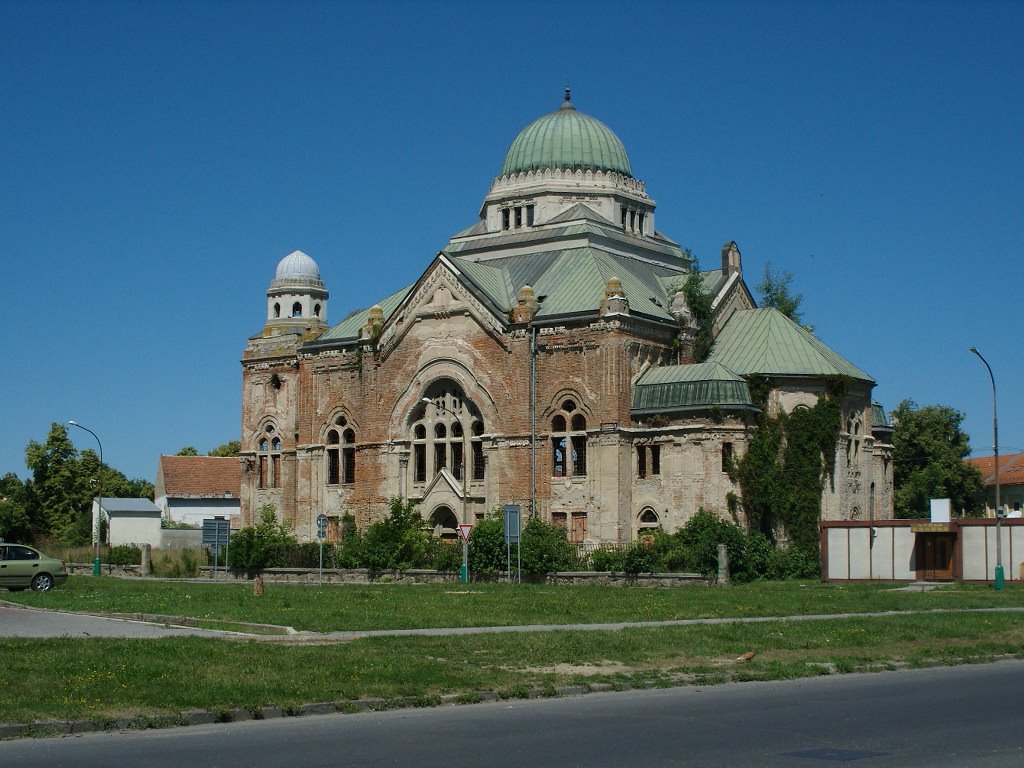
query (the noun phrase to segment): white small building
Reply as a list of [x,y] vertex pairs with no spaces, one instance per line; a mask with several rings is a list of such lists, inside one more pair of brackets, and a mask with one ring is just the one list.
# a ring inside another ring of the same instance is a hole
[[94,498],[92,508],[93,532],[98,530],[97,521],[101,513],[107,522],[107,542],[110,546],[150,544],[157,546],[161,539],[161,509],[148,499],[142,498],[113,498],[103,497],[101,510]]
[[223,517],[231,521],[231,528],[237,528],[240,515],[241,466],[237,457],[173,456],[161,455],[159,463],[154,492],[156,506],[160,509],[165,520],[201,527],[204,519]]

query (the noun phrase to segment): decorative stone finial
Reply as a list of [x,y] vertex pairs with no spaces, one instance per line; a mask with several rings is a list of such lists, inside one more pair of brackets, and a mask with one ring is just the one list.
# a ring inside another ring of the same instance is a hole
[[564,93],[564,101],[560,106],[560,110],[573,110],[575,109],[570,99],[570,88],[567,82],[567,84]]
[[524,284],[519,290],[517,294],[517,303],[512,309],[510,313],[510,318],[512,323],[522,323],[529,322],[537,311],[539,304],[536,298],[534,289],[528,284]]
[[612,277],[607,280],[605,294],[601,302],[599,313],[603,316],[610,314],[629,314],[629,308],[628,301],[625,296],[621,280],[616,277]]
[[380,335],[384,320],[384,314],[381,306],[374,304],[368,311],[366,322],[362,330],[362,337],[375,340]]

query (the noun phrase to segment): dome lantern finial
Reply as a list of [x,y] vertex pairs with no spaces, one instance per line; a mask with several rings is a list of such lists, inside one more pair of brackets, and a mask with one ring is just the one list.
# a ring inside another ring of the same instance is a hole
[[571,104],[570,93],[570,87],[568,81],[564,90],[564,102],[560,105],[560,109],[565,110],[573,110],[576,108]]

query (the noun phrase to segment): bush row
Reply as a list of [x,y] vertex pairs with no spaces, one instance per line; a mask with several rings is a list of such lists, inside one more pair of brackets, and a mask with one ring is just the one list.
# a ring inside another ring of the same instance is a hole
[[[758,579],[814,578],[819,575],[819,555],[816,547],[790,547],[779,550],[761,533],[748,534],[738,526],[702,509],[675,533],[668,534],[656,529],[627,545],[583,550],[567,540],[564,528],[533,518],[522,529],[518,555],[523,575],[540,575],[563,571],[609,571],[635,574],[661,572],[696,572],[712,578],[718,573],[718,544],[727,545],[732,579],[742,582]],[[413,503],[392,498],[389,516],[359,532],[351,515],[343,517],[340,543],[323,544],[323,566],[329,568],[362,568],[379,571],[420,568],[454,572],[461,566],[462,547],[430,535]],[[251,570],[274,567],[315,568],[320,564],[320,543],[298,543],[287,526],[277,521],[272,505],[261,510],[260,523],[232,534],[227,561],[232,568]],[[469,543],[469,572],[493,576],[507,570],[509,553],[500,509],[474,526]],[[513,544],[511,558],[517,557]]]

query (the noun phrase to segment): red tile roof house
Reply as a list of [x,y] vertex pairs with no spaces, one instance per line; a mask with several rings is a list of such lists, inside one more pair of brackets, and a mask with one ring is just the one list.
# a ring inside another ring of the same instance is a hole
[[[1021,517],[1024,506],[1024,452],[999,456],[999,465],[1000,503],[1009,517]],[[995,497],[995,462],[992,456],[965,459],[965,461],[978,468],[982,475],[985,485],[985,514],[990,517],[994,517]]]
[[159,462],[154,494],[156,504],[162,511],[163,519],[201,527],[203,520],[221,516],[231,519],[232,528],[237,528],[240,515],[241,466],[237,457],[179,456],[162,455]]

